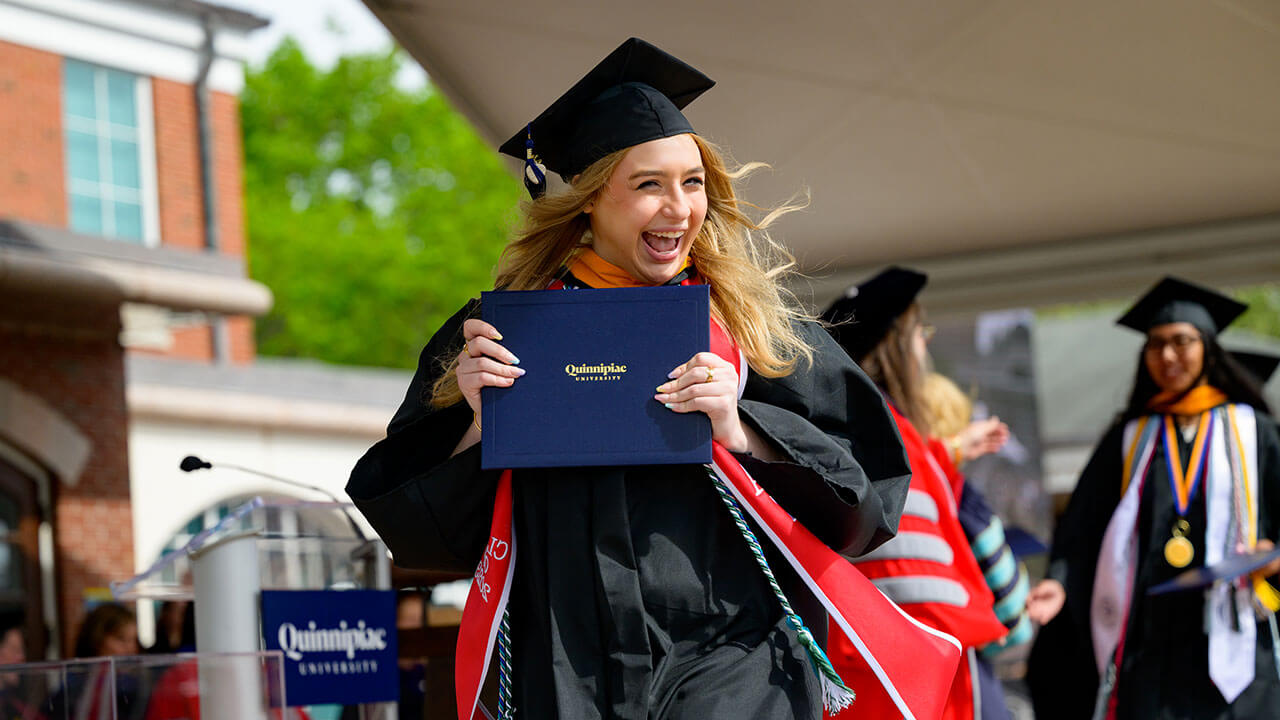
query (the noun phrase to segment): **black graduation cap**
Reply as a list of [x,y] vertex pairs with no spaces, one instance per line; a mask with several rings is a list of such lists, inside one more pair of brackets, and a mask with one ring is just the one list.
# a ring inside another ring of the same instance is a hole
[[1206,335],[1214,336],[1225,328],[1247,309],[1246,305],[1215,291],[1172,277],[1165,277],[1143,296],[1116,323],[1144,333],[1159,325],[1180,322],[1190,323]]
[[559,174],[567,181],[596,161],[614,152],[648,141],[694,132],[681,110],[715,84],[707,76],[670,54],[638,38],[630,38],[613,51],[556,101],[500,147],[500,152],[526,161],[526,184],[534,198],[545,192],[545,180],[536,162]]
[[857,285],[852,286],[823,312],[822,319],[831,325],[830,332],[854,360],[861,360],[885,337],[895,320],[907,310],[928,281],[926,274],[910,269],[894,266]]
[[1257,379],[1260,385],[1266,385],[1280,364],[1280,356],[1271,353],[1237,350],[1231,350],[1230,354],[1234,359]]

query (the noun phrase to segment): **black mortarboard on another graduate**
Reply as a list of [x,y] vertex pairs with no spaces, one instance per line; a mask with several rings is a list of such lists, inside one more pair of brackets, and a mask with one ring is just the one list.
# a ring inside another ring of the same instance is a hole
[[828,323],[831,334],[853,359],[860,360],[873,350],[888,333],[894,321],[908,309],[927,282],[927,275],[914,270],[893,266],[861,283],[848,288],[845,293],[823,312],[822,320]]
[[1280,356],[1274,354],[1261,352],[1238,350],[1230,350],[1230,355],[1247,371],[1258,381],[1259,385],[1266,385],[1280,364]]
[[547,190],[543,167],[559,174],[566,182],[598,160],[614,152],[652,140],[693,132],[692,126],[680,111],[715,83],[707,76],[670,54],[638,38],[630,38],[611,53],[541,114],[501,146],[500,152],[525,161],[525,183],[534,198],[541,196]]
[[1133,305],[1116,323],[1144,333],[1159,325],[1181,322],[1191,323],[1207,337],[1214,337],[1246,310],[1247,306],[1215,291],[1172,277],[1165,277]]

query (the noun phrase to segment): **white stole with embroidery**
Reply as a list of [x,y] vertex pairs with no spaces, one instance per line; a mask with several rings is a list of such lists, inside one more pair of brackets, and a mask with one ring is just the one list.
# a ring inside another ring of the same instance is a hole
[[[1216,423],[1209,463],[1206,492],[1207,524],[1205,539],[1205,565],[1210,566],[1252,548],[1257,538],[1258,478],[1257,474],[1256,419],[1252,408],[1245,405],[1231,405],[1221,409],[1221,420],[1231,421]],[[1206,591],[1209,632],[1209,675],[1227,702],[1233,702],[1254,679],[1257,626],[1252,604],[1253,590],[1249,576],[1215,583]]]

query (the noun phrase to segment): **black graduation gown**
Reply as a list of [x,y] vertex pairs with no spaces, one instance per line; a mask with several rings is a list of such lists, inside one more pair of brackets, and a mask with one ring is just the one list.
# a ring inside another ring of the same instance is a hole
[[[514,520],[518,551],[510,603],[515,705],[524,718],[740,718],[745,710],[757,717],[820,718],[822,693],[804,650],[783,623],[779,605],[701,466],[527,469],[514,473]],[[816,351],[815,363],[777,380],[750,374],[739,407],[743,419],[784,453],[787,462],[769,463],[742,454],[741,463],[778,502],[832,548],[856,556],[894,535],[908,488],[910,470],[897,431],[877,389],[820,326],[808,322],[800,330]],[[418,370],[387,435],[355,465],[347,490],[402,566],[472,573],[488,537],[498,473],[479,470],[480,446],[449,456],[473,418],[465,403],[437,410],[426,401],[442,363],[461,351],[461,322],[479,309],[473,300],[438,331],[421,354]],[[768,558],[790,600],[820,642],[825,636],[826,614],[783,559],[770,549]]]
[[[1134,597],[1118,679],[1117,714],[1119,718],[1196,720],[1280,717],[1280,677],[1273,661],[1271,632],[1265,621],[1258,624],[1255,680],[1229,707],[1208,674],[1208,636],[1204,629],[1204,594],[1195,591],[1148,597],[1145,590],[1182,572],[1165,562],[1163,550],[1177,516],[1165,455],[1156,451],[1148,468],[1138,519],[1139,544]],[[1119,502],[1123,460],[1123,424],[1114,425],[1104,436],[1082,474],[1055,534],[1049,576],[1064,583],[1068,602],[1057,618],[1040,631],[1029,669],[1038,718],[1087,718],[1091,714],[1098,683],[1090,633],[1089,609],[1097,560],[1108,522]],[[1280,441],[1274,419],[1258,412],[1259,537],[1275,540],[1280,536]],[[1204,566],[1206,520],[1203,484],[1187,511],[1195,557],[1189,567]],[[1185,467],[1192,446],[1178,434],[1181,460]]]

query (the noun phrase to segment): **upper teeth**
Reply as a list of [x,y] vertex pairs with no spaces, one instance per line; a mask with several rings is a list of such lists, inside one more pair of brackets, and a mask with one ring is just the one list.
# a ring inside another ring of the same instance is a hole
[[649,231],[649,234],[660,237],[671,239],[679,238],[684,234],[683,231],[660,232],[656,231]]

